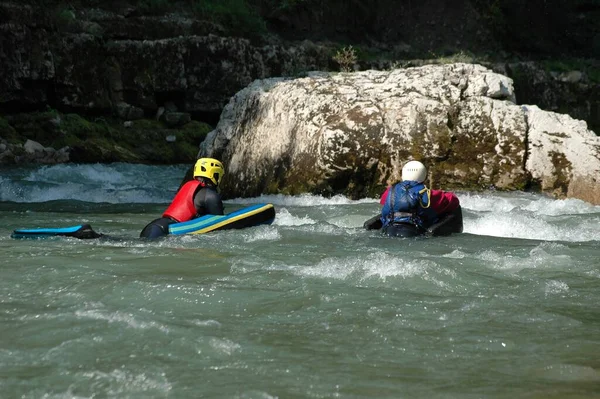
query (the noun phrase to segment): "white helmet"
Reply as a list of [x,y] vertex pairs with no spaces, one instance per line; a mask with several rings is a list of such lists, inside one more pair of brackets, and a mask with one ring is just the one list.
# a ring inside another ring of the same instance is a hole
[[427,175],[427,170],[425,166],[421,162],[417,161],[410,161],[403,166],[402,171],[402,180],[405,181],[407,180],[412,181],[422,182],[426,179]]

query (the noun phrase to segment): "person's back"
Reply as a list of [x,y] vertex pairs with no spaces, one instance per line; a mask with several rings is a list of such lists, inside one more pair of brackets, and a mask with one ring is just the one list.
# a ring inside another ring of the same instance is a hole
[[380,202],[383,207],[379,221],[374,218],[364,223],[366,229],[381,228],[383,232],[391,236],[419,235],[423,234],[436,235],[446,235],[455,232],[463,232],[462,213],[459,200],[455,194],[441,190],[429,190],[424,183],[427,176],[427,170],[421,162],[415,161],[410,161],[402,168],[402,181],[388,187],[382,196]]
[[220,196],[216,190],[224,174],[224,169],[220,161],[210,158],[201,158],[196,162],[193,175],[194,179],[185,183],[179,190],[171,203],[163,213],[162,217],[154,220],[144,227],[140,234],[140,237],[147,238],[157,238],[169,234],[169,225],[175,223],[184,222],[207,214],[224,215],[224,206]]

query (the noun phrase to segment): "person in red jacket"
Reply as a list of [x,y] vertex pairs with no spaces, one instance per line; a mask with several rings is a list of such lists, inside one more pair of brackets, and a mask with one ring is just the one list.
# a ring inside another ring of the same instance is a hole
[[180,188],[172,202],[163,213],[162,217],[154,220],[144,227],[140,234],[141,238],[157,238],[169,234],[169,225],[175,223],[184,222],[207,214],[216,215],[224,215],[224,206],[221,198],[217,191],[218,186],[221,181],[224,174],[224,169],[221,162],[212,158],[201,158],[195,163],[193,174],[194,179],[187,182]]
[[459,199],[454,193],[441,190],[430,190],[423,183],[427,176],[427,170],[421,162],[415,161],[410,161],[402,168],[402,181],[388,187],[381,197],[382,214],[365,222],[364,227],[368,229],[380,229],[389,236],[400,236],[429,235],[439,236],[463,231],[462,212]]

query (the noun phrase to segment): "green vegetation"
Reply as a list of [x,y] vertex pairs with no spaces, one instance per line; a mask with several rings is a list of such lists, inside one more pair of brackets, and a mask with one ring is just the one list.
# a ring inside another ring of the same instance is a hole
[[5,118],[0,116],[0,139],[4,140],[10,144],[20,144],[20,136],[18,133],[10,124]]
[[56,16],[57,22],[58,22],[64,25],[67,25],[75,21],[76,19],[75,13],[69,8],[63,8],[58,10],[57,9]]
[[[262,10],[269,10],[266,14],[274,12],[291,12],[295,7],[309,0],[131,0],[122,3],[128,3],[143,15],[157,16],[173,13],[191,14],[197,18],[220,24],[228,34],[237,35],[242,35],[250,37],[264,35],[267,31],[266,22],[260,12]],[[79,8],[102,7],[110,7],[112,6],[97,0],[47,0],[43,2],[39,0],[43,5],[54,8],[53,15],[54,23],[58,29],[66,29],[76,22],[76,15],[75,10]]]
[[304,4],[309,2],[309,0],[275,0],[270,3],[274,3],[275,7],[281,10],[287,10],[292,9],[299,5]]
[[60,30],[68,30],[72,25],[76,23],[76,15],[72,8],[64,5],[60,4],[54,10],[51,14],[54,21],[55,27]]
[[489,27],[497,32],[500,32],[507,28],[506,25],[506,21],[502,7],[502,0],[473,0],[473,4],[481,13],[483,19]]
[[192,8],[195,14],[201,18],[213,21],[219,23],[232,32],[250,35],[257,34],[261,34],[266,32],[266,23],[254,8],[245,0],[198,0],[192,3]]
[[71,148],[71,159],[76,162],[116,162],[114,161],[149,163],[192,163],[196,158],[198,147],[212,127],[204,123],[193,121],[178,129],[167,128],[163,123],[153,120],[138,120],[126,128],[121,120],[108,118],[97,118],[91,121],[77,114],[61,114],[53,109],[44,112],[26,113],[0,117],[0,136],[13,144],[23,144],[28,139],[36,141],[44,146],[59,149],[67,146]]
[[142,13],[150,15],[160,15],[166,13],[172,9],[172,5],[171,5],[169,0],[142,0],[138,2],[138,6],[142,12]]
[[572,71],[576,70],[586,74],[589,80],[594,83],[600,83],[600,64],[597,60],[579,59],[568,59],[555,60],[548,60],[541,63],[546,70],[552,72],[557,72],[559,73]]
[[[434,54],[434,59],[437,59],[438,64],[464,63],[472,63],[477,62],[477,57],[473,54],[467,51],[461,50],[457,52],[453,52],[448,55],[440,56],[435,56]],[[478,61],[482,61],[481,59]]]
[[[161,15],[180,12],[190,13],[197,18],[213,22],[219,24],[230,34],[238,34],[252,36],[266,34],[266,23],[257,11],[256,7],[246,0],[182,0],[178,1],[162,0],[139,0],[132,3],[138,8],[141,13],[147,15]],[[285,0],[277,2],[280,7],[287,8],[296,3],[303,0]]]
[[333,60],[338,63],[342,72],[350,72],[354,70],[354,66],[358,59],[358,57],[355,49],[350,45],[343,48],[337,51],[337,53],[333,56]]

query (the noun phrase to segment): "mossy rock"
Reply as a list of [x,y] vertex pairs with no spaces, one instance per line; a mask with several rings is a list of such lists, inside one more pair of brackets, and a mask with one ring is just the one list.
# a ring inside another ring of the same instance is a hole
[[15,130],[23,143],[28,139],[39,142],[45,146],[49,146],[54,138],[60,135],[59,123],[59,113],[53,110],[43,112],[23,113],[5,116],[6,120]]
[[0,117],[0,137],[6,141],[11,144],[15,144],[19,143],[19,135],[17,132],[4,117]]
[[71,148],[71,161],[83,163],[110,162],[155,163],[165,164],[184,163],[192,163],[196,158],[200,144],[212,129],[210,125],[195,120],[178,129],[169,129],[162,122],[151,119],[135,121],[132,125],[125,127],[120,119],[99,117],[90,120],[75,113],[61,114],[53,110],[43,112],[23,113],[0,118],[0,136],[14,144],[22,144],[28,139],[36,141],[44,146],[59,149],[67,146]]

